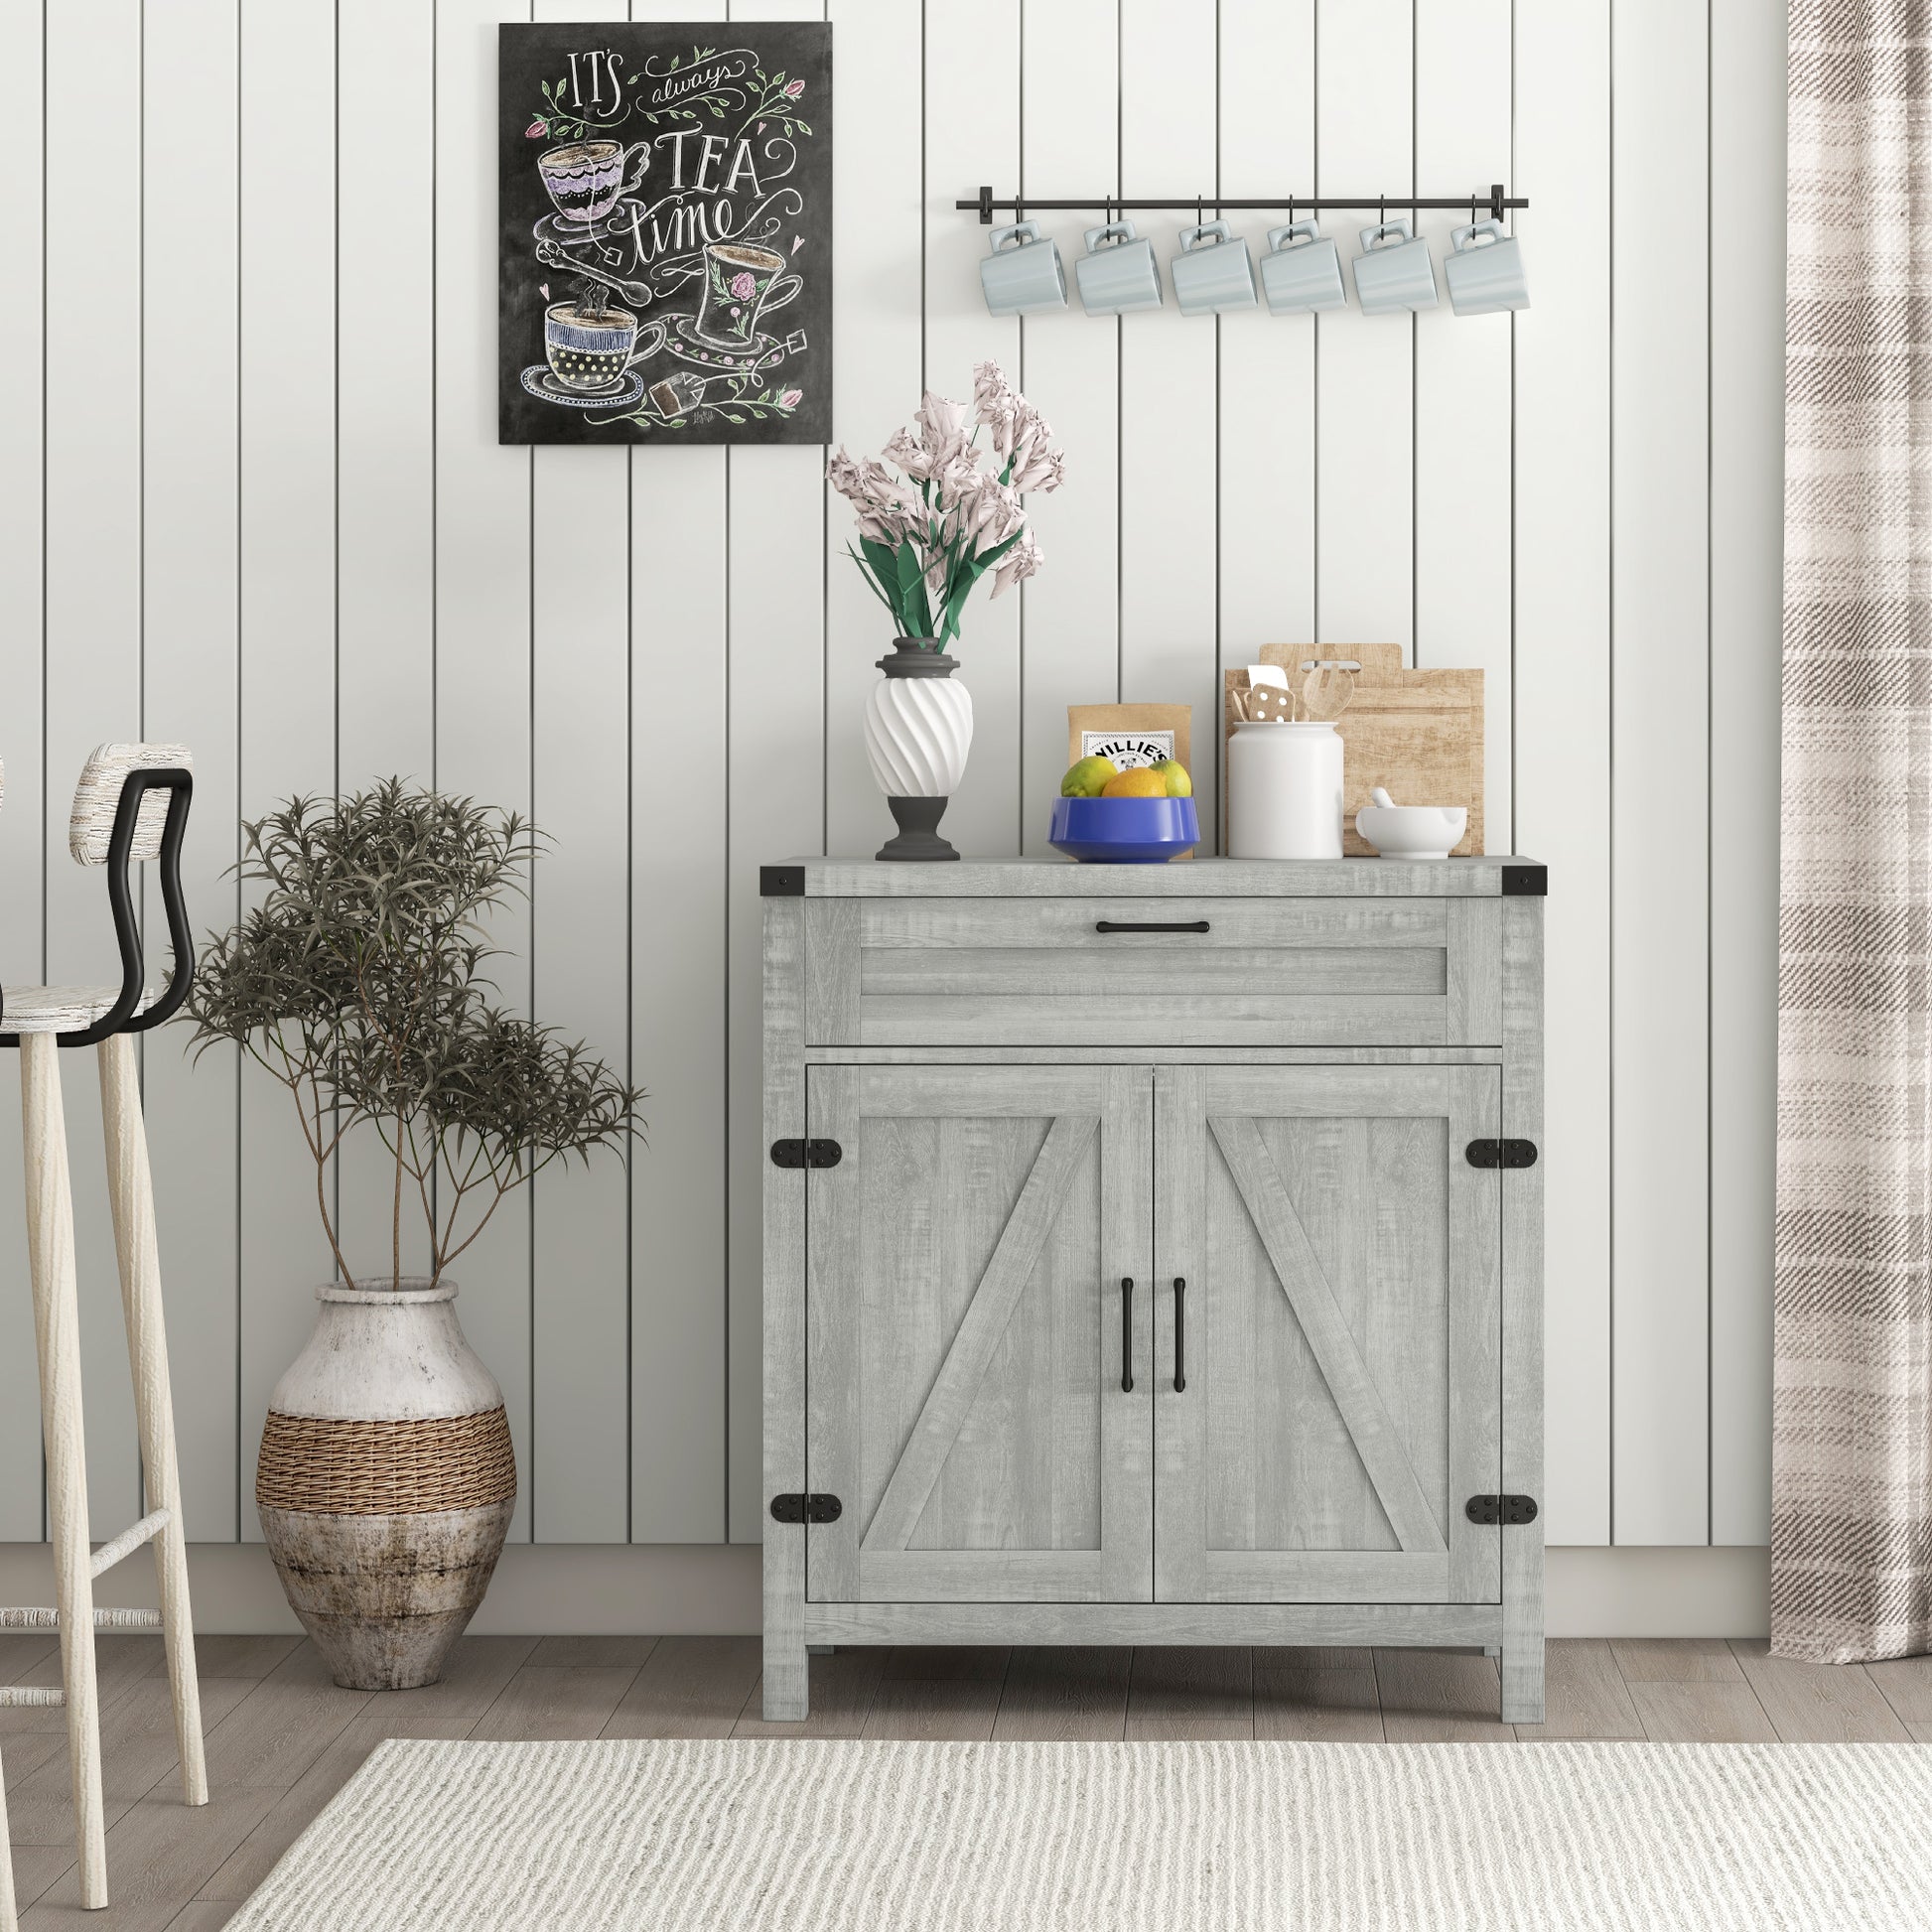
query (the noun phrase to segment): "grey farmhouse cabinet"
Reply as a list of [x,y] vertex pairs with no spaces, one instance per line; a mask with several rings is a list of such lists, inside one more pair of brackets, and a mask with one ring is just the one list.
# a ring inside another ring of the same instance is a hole
[[764,868],[764,1715],[779,1721],[807,1715],[808,1647],[850,1643],[1234,1643],[1480,1645],[1500,1652],[1504,1720],[1542,1720],[1542,866],[1516,858],[1440,863],[1200,861],[1163,868],[1009,862],[914,866],[811,860]]

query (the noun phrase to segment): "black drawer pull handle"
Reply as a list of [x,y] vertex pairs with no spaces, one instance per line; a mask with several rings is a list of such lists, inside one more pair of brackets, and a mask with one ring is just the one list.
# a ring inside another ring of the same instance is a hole
[[1177,1276],[1173,1281],[1174,1300],[1174,1359],[1173,1390],[1177,1393],[1184,1392],[1186,1386],[1184,1372],[1184,1307],[1185,1279]]
[[1148,933],[1165,932],[1207,933],[1211,928],[1208,920],[1159,922],[1119,922],[1102,919],[1096,922],[1094,930],[1099,933]]
[[1125,1393],[1132,1393],[1134,1386],[1131,1364],[1132,1360],[1133,1327],[1132,1312],[1133,1277],[1122,1278],[1121,1287],[1123,1292],[1122,1364],[1121,1390]]

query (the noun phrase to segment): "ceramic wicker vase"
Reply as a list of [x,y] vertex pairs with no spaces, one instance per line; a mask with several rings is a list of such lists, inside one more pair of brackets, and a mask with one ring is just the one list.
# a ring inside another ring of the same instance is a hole
[[863,724],[868,760],[900,830],[876,856],[882,860],[957,860],[958,851],[936,831],[950,796],[963,775],[973,728],[971,696],[965,685],[950,680],[957,661],[932,647],[930,641],[900,637],[891,654],[877,662],[885,675],[868,695]]
[[263,1531],[289,1601],[344,1687],[364,1690],[405,1689],[437,1682],[446,1656],[481,1602],[504,1542],[517,1488],[513,1451],[499,1385],[467,1343],[455,1312],[456,1284],[405,1277],[400,1290],[328,1284],[315,1291],[322,1308],[311,1339],[273,1391],[262,1443],[255,1495]]

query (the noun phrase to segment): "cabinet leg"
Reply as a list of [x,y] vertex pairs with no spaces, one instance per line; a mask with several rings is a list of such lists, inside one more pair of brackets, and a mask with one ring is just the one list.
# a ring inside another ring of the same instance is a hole
[[1501,1684],[1501,1721],[1508,1724],[1539,1725],[1545,1723],[1545,1645],[1540,1633],[1533,1637],[1507,1641],[1502,1647],[1500,1668]]
[[767,1627],[763,1638],[762,1695],[762,1716],[766,1722],[803,1722],[809,1713],[808,1652],[799,1632],[775,1632]]

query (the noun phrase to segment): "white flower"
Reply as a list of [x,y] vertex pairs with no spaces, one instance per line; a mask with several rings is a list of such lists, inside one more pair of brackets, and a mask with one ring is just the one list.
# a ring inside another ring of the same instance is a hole
[[908,431],[902,428],[896,432],[882,453],[887,460],[897,465],[908,477],[920,482],[926,481],[931,475],[930,464],[927,453]]
[[988,360],[975,365],[974,377],[975,391],[974,405],[976,420],[983,425],[991,424],[1002,410],[1015,399],[1015,394],[998,362]]
[[931,456],[943,461],[965,446],[968,438],[968,411],[963,405],[952,402],[929,390],[922,397],[915,418],[922,447]]
[[1014,487],[1021,490],[1048,493],[1058,488],[1064,481],[1064,452],[1057,450],[1043,450],[1035,442],[1023,461],[1017,462],[1012,481]]
[[1012,583],[1022,582],[1037,573],[1043,559],[1032,529],[1027,529],[997,568],[992,596],[997,599]]

